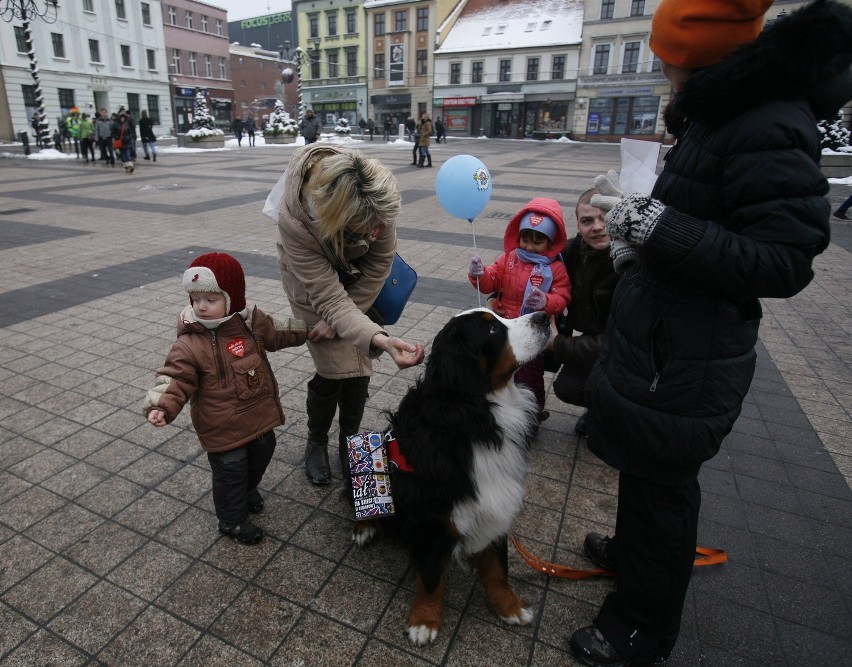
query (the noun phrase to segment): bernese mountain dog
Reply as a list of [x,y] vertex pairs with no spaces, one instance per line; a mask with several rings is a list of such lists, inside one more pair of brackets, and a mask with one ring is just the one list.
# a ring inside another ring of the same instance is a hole
[[528,465],[528,444],[537,426],[537,406],[531,391],[514,383],[516,369],[542,352],[550,336],[549,320],[543,312],[508,320],[480,307],[454,316],[435,337],[423,373],[389,418],[393,440],[390,475],[396,515],[388,518],[356,522],[352,538],[361,547],[370,541],[381,527],[397,535],[407,547],[416,575],[416,594],[408,616],[407,635],[416,646],[434,642],[442,621],[444,588],[451,556],[469,565],[477,574],[490,607],[505,623],[530,624],[532,614],[508,583],[507,535],[521,508]]

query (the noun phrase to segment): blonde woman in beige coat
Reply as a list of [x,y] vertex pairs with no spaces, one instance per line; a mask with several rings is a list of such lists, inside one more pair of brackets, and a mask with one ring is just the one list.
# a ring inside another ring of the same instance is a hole
[[[305,453],[305,472],[311,484],[326,485],[331,481],[327,444],[332,421],[339,407],[339,452],[344,480],[348,475],[346,436],[358,432],[366,401],[373,360],[386,351],[401,370],[423,362],[423,344],[412,344],[389,334],[366,315],[389,274],[396,251],[396,220],[402,204],[397,183],[391,172],[377,161],[363,156],[360,152],[329,144],[313,144],[296,151],[289,164],[278,219],[279,234],[278,251],[281,276],[294,316],[305,321],[309,328],[307,343],[317,372],[308,383],[307,408],[309,433]],[[344,286],[336,269],[344,263],[358,274],[358,279]]]

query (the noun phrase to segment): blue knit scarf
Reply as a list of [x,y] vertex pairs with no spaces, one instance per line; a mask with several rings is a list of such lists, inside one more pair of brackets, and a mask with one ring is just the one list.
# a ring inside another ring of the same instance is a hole
[[[538,286],[539,290],[546,294],[550,289],[552,282],[552,272],[550,265],[553,259],[542,255],[524,250],[520,248],[516,248],[515,252],[517,257],[523,262],[534,265],[524,292],[523,302],[534,287],[533,280],[541,275],[542,281]],[[525,316],[529,311],[523,305],[520,314]]]

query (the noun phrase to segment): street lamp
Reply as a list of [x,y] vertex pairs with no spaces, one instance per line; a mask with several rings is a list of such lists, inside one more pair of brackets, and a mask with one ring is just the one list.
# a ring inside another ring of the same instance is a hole
[[0,16],[5,22],[10,23],[15,20],[20,20],[23,28],[32,76],[35,84],[36,124],[36,133],[39,144],[47,144],[49,137],[49,132],[40,80],[38,63],[33,45],[33,36],[29,18],[40,18],[49,23],[53,23],[57,20],[59,4],[58,0],[0,0]]

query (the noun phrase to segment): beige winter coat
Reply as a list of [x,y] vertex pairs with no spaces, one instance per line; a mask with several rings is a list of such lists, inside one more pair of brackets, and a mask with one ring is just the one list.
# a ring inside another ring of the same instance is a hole
[[347,261],[360,256],[360,279],[345,287],[340,281],[338,274],[317,238],[305,226],[314,224],[300,202],[299,193],[307,168],[325,156],[348,150],[342,147],[324,144],[314,144],[296,151],[289,164],[278,222],[279,231],[278,252],[282,282],[295,317],[304,320],[310,329],[319,319],[327,322],[338,335],[333,339],[307,343],[317,372],[324,377],[334,379],[372,375],[371,357],[381,353],[370,346],[373,337],[384,330],[364,314],[375,300],[390,272],[396,249],[395,225],[387,225],[377,238],[345,249]]
[[418,147],[429,147],[431,134],[433,133],[433,129],[431,119],[426,115],[421,121],[419,127],[419,140]]

